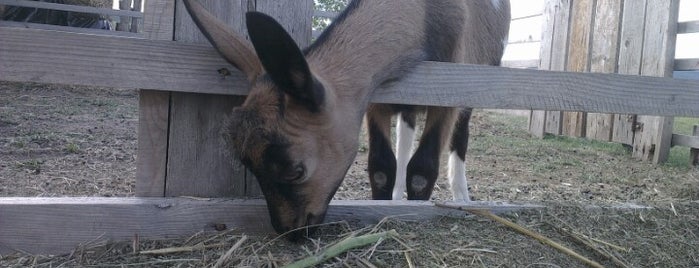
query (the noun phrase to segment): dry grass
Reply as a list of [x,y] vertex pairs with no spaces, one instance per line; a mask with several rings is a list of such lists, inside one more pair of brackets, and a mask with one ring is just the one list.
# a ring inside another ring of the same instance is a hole
[[[472,135],[467,162],[473,196],[480,200],[504,200],[543,203],[547,208],[506,214],[501,216],[519,225],[535,231],[591,259],[609,267],[622,266],[699,267],[699,170],[680,165],[655,166],[630,159],[623,146],[578,139],[551,137],[541,140],[533,139],[522,129],[527,122],[521,118],[477,111],[472,121]],[[390,219],[368,226],[340,222],[324,224],[315,236],[298,244],[290,243],[282,237],[228,232],[204,233],[168,240],[103,241],[98,238],[68,254],[58,256],[10,255],[0,257],[0,267],[210,267],[219,262],[222,267],[278,267],[320,253],[350,236],[358,236],[396,230],[398,236],[347,251],[324,262],[319,267],[584,267],[581,263],[538,242],[482,217],[470,216],[462,218],[444,218],[415,222]],[[138,94],[133,90],[102,89],[0,82],[0,196],[132,196],[134,185]],[[366,178],[366,148],[359,148],[359,156],[335,198],[342,199],[369,199],[369,188]],[[434,196],[434,200],[448,200],[450,196],[445,178],[440,178]],[[603,208],[629,202],[650,205],[652,209],[630,208]],[[157,254],[151,250],[169,250]]]
[[[463,218],[440,218],[429,221],[407,222],[388,218],[378,224],[367,226],[353,226],[342,222],[323,225],[317,235],[298,244],[291,243],[278,236],[256,236],[224,232],[216,234],[197,234],[179,239],[159,241],[134,241],[79,248],[69,254],[58,256],[36,256],[18,255],[4,256],[0,261],[0,266],[15,267],[31,266],[43,267],[211,267],[217,264],[232,267],[280,267],[309,256],[321,254],[329,248],[351,237],[396,230],[398,235],[346,251],[322,263],[321,267],[487,267],[495,266],[516,267],[545,265],[556,267],[586,267],[583,263],[536,241],[481,217],[470,216]],[[631,267],[661,266],[666,267],[691,267],[699,264],[699,202],[673,204],[674,210],[667,204],[657,204],[653,209],[629,209],[590,207],[586,205],[570,205],[548,204],[547,209],[524,211],[503,215],[509,220],[533,230],[597,262],[610,267],[623,265]],[[170,251],[157,254],[148,251],[165,249]]]

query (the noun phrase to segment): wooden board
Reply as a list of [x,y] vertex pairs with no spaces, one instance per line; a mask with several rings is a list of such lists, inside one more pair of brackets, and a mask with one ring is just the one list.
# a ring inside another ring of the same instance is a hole
[[678,23],[677,33],[680,34],[692,33],[696,33],[699,32],[699,20],[695,21],[690,21],[682,22]]
[[[694,147],[690,149],[690,164],[694,166],[699,166],[699,147],[695,146],[692,146]],[[696,139],[694,140],[699,139],[699,125],[695,125],[693,128],[693,135]]]
[[[699,116],[699,81],[678,79],[607,74],[557,72],[448,63],[424,62],[403,79],[377,91],[372,101],[376,102],[442,106],[466,106],[478,108],[515,109],[541,109],[601,112],[652,114],[656,115]],[[249,85],[241,85],[245,80],[237,71],[224,79],[215,71],[222,66],[232,67],[221,60],[212,49],[198,45],[149,40],[85,35],[28,29],[0,28],[0,35],[8,38],[0,38],[0,77],[7,81],[23,81],[147,89],[229,95],[246,95]],[[110,43],[115,46],[92,46],[88,49],[78,49],[72,46],[96,41]],[[93,72],[105,66],[113,66],[113,72]],[[125,56],[123,50],[133,51]],[[56,68],[52,66],[66,66],[66,68]],[[55,50],[63,51],[56,55]]]
[[[167,179],[165,187],[165,196],[238,197],[245,197],[245,169],[229,157],[223,146],[222,131],[226,117],[234,107],[242,104],[244,98],[237,96],[227,96],[173,92],[170,108],[170,128],[168,138],[168,144]],[[244,32],[244,14],[247,10],[246,1],[233,1],[208,0],[199,2],[208,10],[235,31]],[[210,43],[193,22],[182,1],[177,1],[175,9],[175,18],[174,39],[179,42],[200,44],[211,47]]]
[[[648,0],[646,8],[643,45],[640,74],[650,76],[671,77],[673,69],[675,45],[679,7],[679,0],[655,1]],[[638,116],[637,121],[643,125],[642,131],[635,131],[633,156],[645,160],[650,160],[656,163],[665,162],[668,158],[671,145],[673,117]]]
[[[266,206],[263,200],[239,200],[221,199],[199,200],[184,198],[103,198],[99,197],[45,198],[11,198],[0,198],[0,255],[18,251],[30,253],[55,254],[69,252],[80,244],[96,245],[108,241],[128,241],[136,235],[141,239],[165,239],[189,236],[200,231],[215,232],[215,226],[224,226],[228,229],[235,229],[239,232],[253,234],[273,234]],[[387,216],[395,216],[408,220],[425,220],[440,216],[453,216],[460,217],[468,214],[461,211],[436,207],[429,201],[349,201],[331,201],[325,222],[345,221],[366,224],[376,223]],[[470,202],[462,205],[475,208],[483,208],[498,212],[541,207],[533,205],[522,205],[493,202]]]
[[693,58],[695,59],[675,59],[674,70],[677,71],[699,71],[699,59]]
[[167,92],[147,90],[139,90],[139,116],[138,139],[137,163],[135,192],[137,196],[144,197],[161,197],[165,195],[165,190],[167,151],[167,136],[169,124],[168,117],[169,112],[170,94]]
[[[144,197],[165,197],[166,170],[170,104],[171,93],[165,91],[139,90],[139,117],[136,183],[135,191],[137,196]],[[149,38],[155,40],[165,40],[169,41],[173,39],[174,7],[170,0],[147,0],[145,8],[144,34]]]
[[[538,109],[599,112],[652,114],[663,115],[693,114],[699,112],[699,81],[666,78],[592,73],[575,73],[518,69],[461,64],[447,64],[432,62],[424,62],[415,68],[411,75],[377,90],[372,97],[372,102],[459,107],[464,106],[480,108],[529,109]],[[658,88],[665,89],[659,92]]]
[[143,32],[146,38],[154,40],[173,40],[174,21],[175,1],[169,0],[146,0],[144,6],[144,11]]
[[[594,0],[575,0],[572,5],[571,14],[571,20],[568,51],[567,58],[566,71],[579,72],[588,72],[589,70],[592,25],[594,16],[593,12],[594,8]],[[563,125],[563,135],[575,137],[585,137],[587,114],[583,112],[564,112],[562,121]]]
[[[538,69],[543,70],[551,70],[552,51],[552,47],[554,39],[554,30],[555,24],[556,6],[553,0],[547,0],[544,4],[544,8],[542,18],[542,28],[540,40],[540,59],[538,63]],[[545,133],[546,121],[546,111],[540,110],[531,110],[528,122],[529,132],[536,137],[543,138]]]
[[[564,71],[567,64],[567,57],[569,45],[572,1],[570,0],[554,0],[548,5],[553,5],[555,8],[553,32],[550,55],[550,68],[547,70],[560,71]],[[561,135],[563,131],[563,111],[558,110],[546,111],[545,132],[557,135]]]
[[[623,74],[636,75],[640,75],[643,39],[643,26],[645,23],[646,0],[625,0],[623,6],[622,20],[620,32],[620,41],[618,65],[618,73]],[[629,114],[619,114],[613,116],[613,126],[612,141],[624,144],[631,145],[634,143],[634,133],[636,129],[636,116]]]
[[[619,36],[622,6],[622,2],[618,0],[597,0],[594,13],[594,24],[592,32],[591,48],[590,53],[590,71],[604,73],[617,73],[619,42]],[[614,114],[588,113],[587,118],[586,137],[597,140],[606,141],[611,141],[612,135]]]
[[222,131],[226,117],[235,106],[242,104],[243,99],[239,97],[210,95],[190,93],[173,93],[170,114],[170,126],[168,143],[167,178],[165,189],[165,196],[234,197],[245,197],[245,169],[240,165],[235,163],[223,146]]
[[137,11],[123,10],[114,10],[110,8],[102,8],[87,6],[74,5],[62,4],[46,2],[22,0],[0,0],[0,5],[19,6],[19,7],[36,8],[64,11],[80,13],[86,13],[117,16],[139,17],[143,17],[142,13]]
[[86,34],[101,35],[118,36],[127,37],[140,38],[144,35],[138,33],[115,31],[111,31],[100,29],[84,28],[45,24],[24,22],[8,21],[0,20],[0,27],[9,27],[24,28],[35,29],[48,30],[69,32]]

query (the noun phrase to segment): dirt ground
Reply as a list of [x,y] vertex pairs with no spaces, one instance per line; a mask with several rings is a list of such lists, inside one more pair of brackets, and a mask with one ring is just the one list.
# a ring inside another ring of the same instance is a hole
[[[544,204],[546,208],[509,213],[502,216],[516,223],[539,232],[593,260],[609,266],[650,267],[699,267],[699,170],[683,165],[680,160],[660,166],[633,160],[622,145],[559,137],[533,138],[524,130],[527,118],[478,111],[473,115],[467,164],[472,197],[477,200],[497,200]],[[373,226],[358,226],[345,223],[331,223],[321,228],[318,235],[301,244],[293,244],[273,236],[256,236],[232,233],[202,234],[165,241],[140,241],[140,250],[181,246],[214,245],[206,248],[172,254],[146,255],[133,253],[133,242],[114,242],[104,246],[79,248],[70,254],[58,256],[35,256],[20,254],[0,256],[0,267],[194,267],[211,266],[238,241],[242,243],[223,264],[238,267],[277,267],[318,252],[350,235],[358,235],[395,229],[399,236],[353,250],[326,261],[321,267],[585,267],[582,263],[499,224],[478,216],[461,218],[440,218],[428,221],[410,222],[391,219]],[[0,82],[0,197],[19,196],[133,196],[134,190],[138,96],[135,90],[110,89]],[[366,141],[360,144],[358,157],[337,194],[335,199],[370,199],[366,170]],[[446,178],[441,178],[432,199],[449,200],[451,196]],[[676,154],[683,155],[686,149],[678,148]],[[648,208],[633,207],[629,204],[637,204]]]

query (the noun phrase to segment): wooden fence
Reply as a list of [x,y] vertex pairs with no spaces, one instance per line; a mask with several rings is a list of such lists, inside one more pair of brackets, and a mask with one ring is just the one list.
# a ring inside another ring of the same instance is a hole
[[[7,81],[68,84],[140,89],[136,198],[0,198],[0,254],[15,251],[51,253],[65,252],[77,245],[106,240],[127,240],[136,234],[142,239],[156,239],[189,234],[203,230],[214,232],[222,226],[250,232],[271,230],[265,205],[259,201],[224,200],[220,197],[247,198],[260,196],[255,181],[240,164],[231,162],[219,148],[220,122],[233,106],[239,104],[249,89],[244,77],[218,55],[198,31],[178,0],[146,0],[144,9],[142,38],[77,33],[28,27],[0,27],[0,79]],[[699,116],[699,82],[661,77],[634,76],[611,74],[562,72],[431,62],[423,62],[406,78],[377,90],[372,97],[372,102],[443,106],[466,106],[482,108],[550,110],[673,116]],[[243,13],[249,10],[263,11],[278,19],[301,45],[308,45],[311,35],[312,1],[244,0],[240,1],[204,0],[203,4],[237,31],[243,32]],[[400,201],[332,201],[328,219],[377,220],[388,214],[417,213],[426,216],[455,213],[434,207],[431,203]],[[233,74],[224,77],[217,72],[227,67]],[[93,72],[103,66],[110,66],[111,72]],[[493,207],[492,203],[473,203],[469,205]],[[194,199],[177,196],[209,197]]]
[[119,2],[120,10],[115,10],[111,8],[106,8],[53,3],[47,2],[24,0],[0,0],[0,5],[19,7],[30,9],[36,9],[62,11],[77,13],[92,14],[106,17],[111,21],[118,21],[114,31],[109,31],[98,29],[87,28],[69,27],[57,25],[34,23],[23,21],[14,21],[0,20],[0,27],[13,27],[52,30],[90,34],[110,35],[130,37],[143,37],[141,30],[143,27],[143,13],[141,12],[142,0],[115,0]]
[[[677,17],[679,4],[679,0],[665,1],[644,0],[634,1],[602,0],[579,0],[575,1],[561,0],[549,0],[543,15],[545,29],[542,36],[539,69],[578,72],[592,72],[671,77],[674,70],[699,70],[699,59],[674,60],[676,34],[699,32],[699,21],[677,23]],[[657,163],[666,161],[671,146],[687,146],[696,148],[697,138],[672,133],[673,125],[673,117],[662,117],[631,114],[616,114],[540,110],[531,112],[530,121],[530,131],[535,135],[541,137],[546,133],[617,142],[630,145],[633,150],[632,154],[635,158],[652,161]],[[658,91],[664,90],[659,86]]]

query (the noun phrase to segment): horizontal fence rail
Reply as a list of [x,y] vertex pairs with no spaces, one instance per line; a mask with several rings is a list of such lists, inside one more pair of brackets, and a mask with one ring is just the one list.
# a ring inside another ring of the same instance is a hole
[[679,34],[698,33],[699,31],[699,21],[685,21],[687,22],[682,22],[678,23],[677,33]]
[[[200,231],[217,232],[221,228],[232,229],[240,232],[261,234],[274,232],[269,224],[269,218],[265,201],[257,199],[247,200],[171,198],[113,198],[91,197],[35,198],[21,198],[5,197],[0,199],[0,255],[17,251],[33,253],[63,253],[72,251],[77,245],[90,246],[99,245],[109,240],[130,240],[136,235],[141,239],[165,239],[173,237],[187,236]],[[376,223],[388,216],[410,220],[428,219],[440,216],[463,216],[467,213],[458,210],[436,207],[432,201],[414,201],[332,200],[326,218],[326,222],[345,221]],[[542,208],[536,205],[481,201],[465,203],[446,202],[452,205],[475,209],[487,209],[494,212],[502,212],[528,208]]]
[[87,13],[104,15],[117,16],[124,16],[136,18],[143,18],[143,13],[137,11],[121,10],[116,10],[109,8],[101,8],[85,6],[72,5],[62,4],[43,2],[23,0],[0,0],[0,5],[6,5],[23,7],[34,8],[47,9],[72,12]]
[[[557,110],[699,117],[699,81],[652,77],[629,76],[610,74],[557,72],[447,63],[426,62],[417,66],[411,74],[399,81],[376,91],[373,97],[372,102],[443,106],[463,106],[480,108]],[[104,36],[91,36],[69,33],[28,29],[0,28],[0,71],[2,80],[85,85],[231,95],[245,95],[249,89],[247,83],[241,74],[228,64],[209,46],[180,44],[174,42]],[[232,71],[230,76],[222,76],[217,72],[221,68],[228,68]],[[84,46],[91,43],[108,43],[112,46]],[[94,72],[108,65],[112,72]],[[120,53],[125,49],[133,53]]]
[[101,35],[105,35],[126,37],[139,38],[145,38],[141,33],[137,33],[122,31],[109,31],[101,29],[85,28],[64,26],[48,24],[32,23],[27,22],[5,21],[0,20],[0,27],[10,27],[21,28],[36,29],[56,31],[62,31],[66,32],[86,34]]

